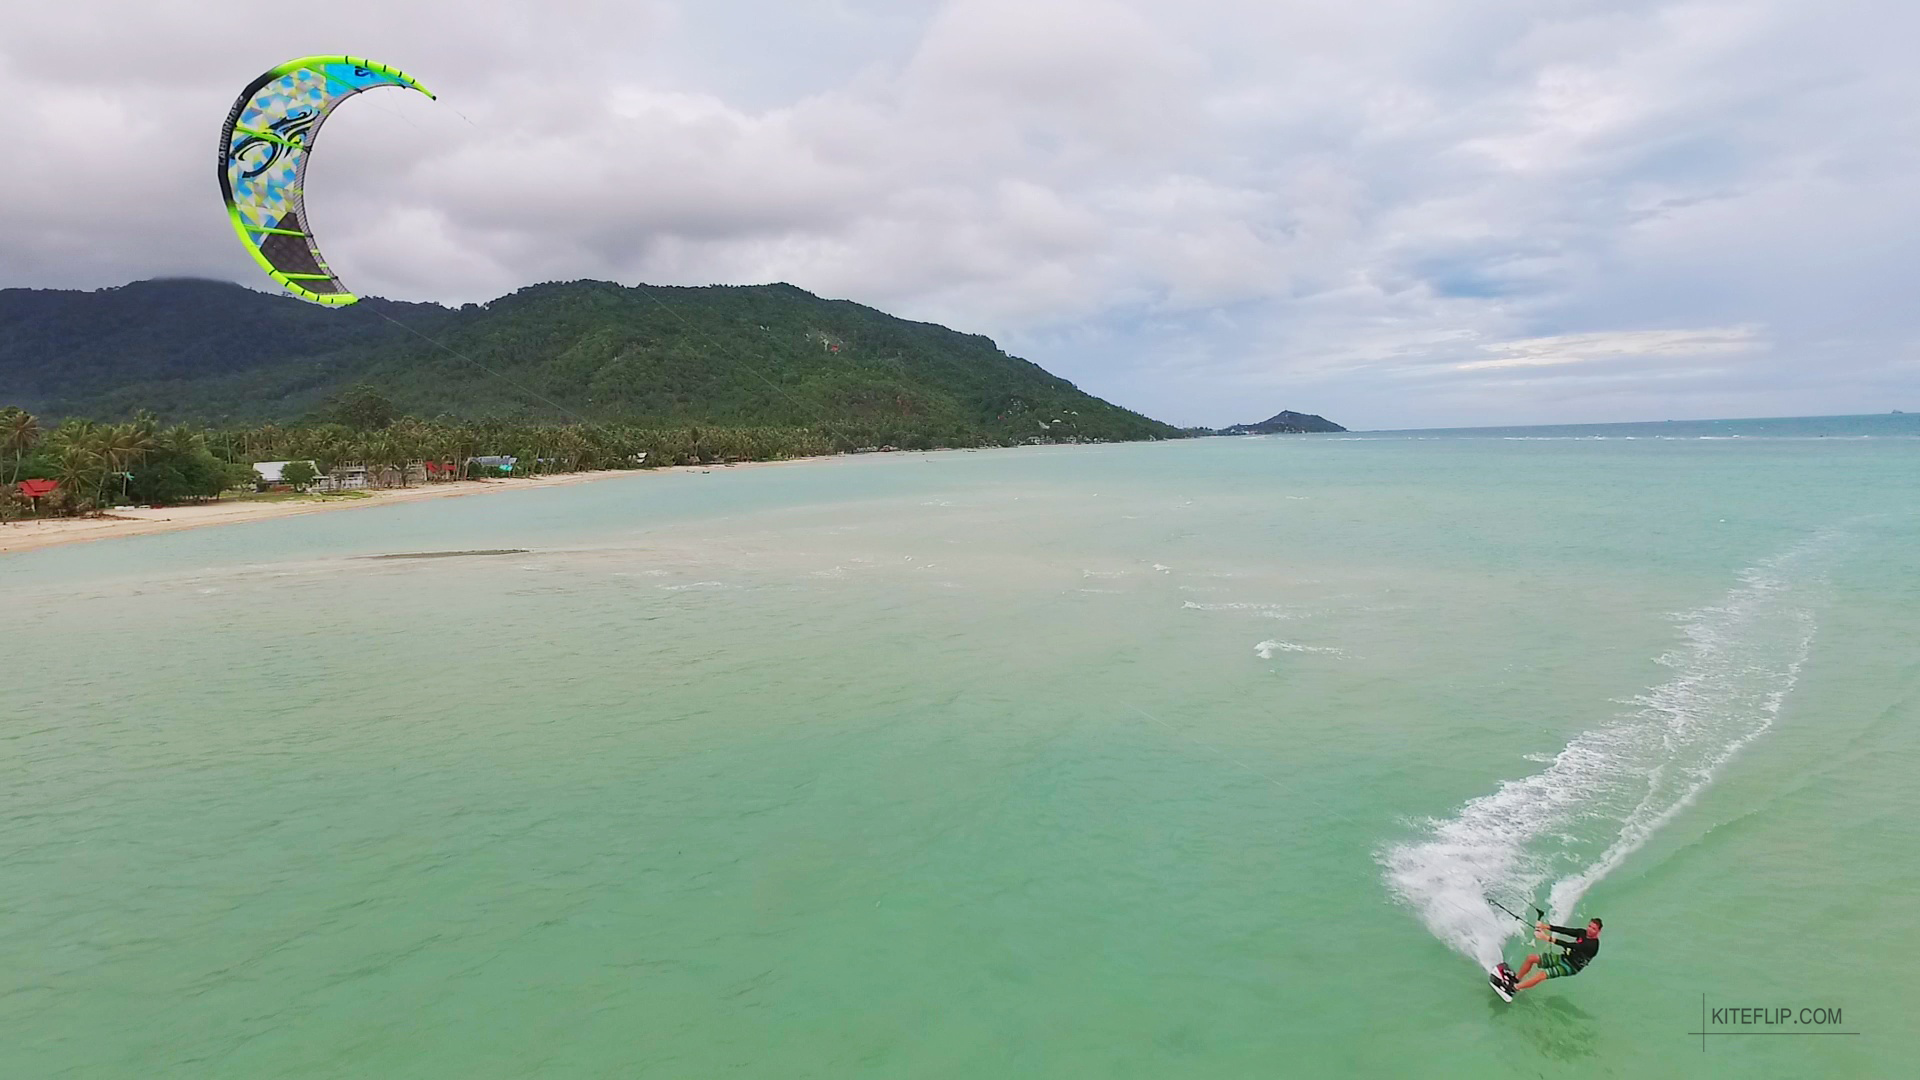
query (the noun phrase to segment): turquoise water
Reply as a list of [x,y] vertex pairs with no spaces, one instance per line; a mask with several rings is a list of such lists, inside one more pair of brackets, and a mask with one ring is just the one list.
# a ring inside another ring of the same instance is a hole
[[[867,457],[785,467],[658,475],[78,545],[0,558],[9,686],[1,719],[0,1040],[10,1076],[1894,1076],[1910,1071],[1920,984],[1905,956],[1920,925],[1920,733],[1920,417],[1725,424],[1645,438],[1647,426],[1247,439]],[[1524,949],[1481,895],[1607,919],[1597,964],[1503,1006],[1485,988],[1481,964]],[[1699,1036],[1707,1003],[1843,1009],[1838,1035]],[[528,554],[386,562],[362,554],[507,547]]]

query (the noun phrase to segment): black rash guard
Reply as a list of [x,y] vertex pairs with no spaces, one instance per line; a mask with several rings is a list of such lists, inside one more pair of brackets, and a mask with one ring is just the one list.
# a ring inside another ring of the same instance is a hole
[[1573,928],[1557,926],[1549,924],[1549,930],[1556,934],[1567,936],[1573,940],[1562,941],[1556,938],[1553,943],[1562,947],[1569,962],[1575,971],[1582,970],[1597,954],[1600,942],[1598,937],[1588,938],[1585,928]]

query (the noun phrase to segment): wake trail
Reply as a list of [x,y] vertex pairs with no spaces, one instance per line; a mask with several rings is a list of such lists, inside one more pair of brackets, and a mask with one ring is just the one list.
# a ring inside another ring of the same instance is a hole
[[1515,907],[1547,890],[1549,918],[1564,923],[1584,895],[1694,800],[1733,756],[1772,726],[1797,680],[1817,631],[1812,592],[1821,580],[1837,534],[1826,532],[1740,573],[1739,583],[1716,605],[1675,616],[1684,642],[1657,661],[1673,671],[1672,677],[1623,704],[1631,710],[1572,739],[1540,773],[1505,782],[1491,794],[1472,799],[1451,819],[1424,822],[1422,837],[1380,852],[1388,888],[1445,944],[1489,969],[1499,962],[1504,941],[1525,928],[1487,903],[1490,896]]

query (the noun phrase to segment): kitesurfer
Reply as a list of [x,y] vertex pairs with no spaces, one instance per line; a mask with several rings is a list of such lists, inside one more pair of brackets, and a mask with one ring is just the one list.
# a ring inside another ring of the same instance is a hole
[[[1536,923],[1536,937],[1561,948],[1561,953],[1529,954],[1519,972],[1510,975],[1510,993],[1529,989],[1548,979],[1578,974],[1597,955],[1603,922],[1595,917],[1589,921],[1584,930],[1553,925],[1544,921]],[[1537,966],[1538,972],[1528,977]]]

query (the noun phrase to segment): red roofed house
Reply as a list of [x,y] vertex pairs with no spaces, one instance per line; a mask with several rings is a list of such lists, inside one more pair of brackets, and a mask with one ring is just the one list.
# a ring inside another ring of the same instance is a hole
[[58,489],[59,485],[57,481],[49,479],[28,479],[18,483],[17,487],[21,495],[33,501],[37,513],[37,499],[50,494]]

